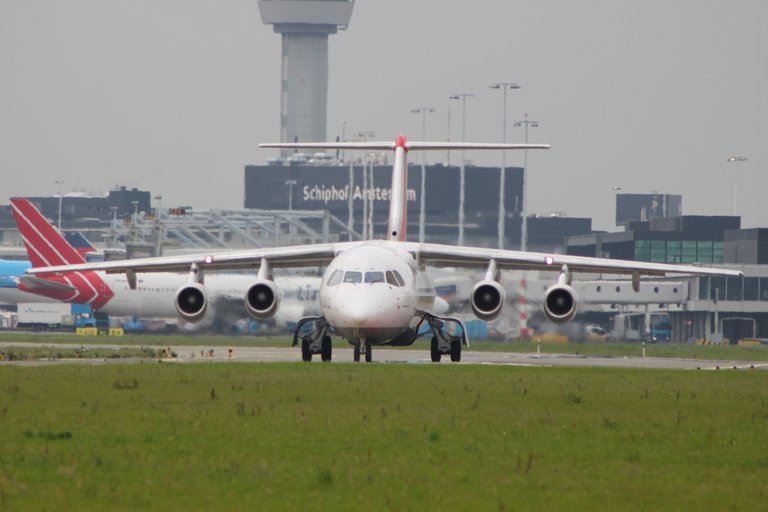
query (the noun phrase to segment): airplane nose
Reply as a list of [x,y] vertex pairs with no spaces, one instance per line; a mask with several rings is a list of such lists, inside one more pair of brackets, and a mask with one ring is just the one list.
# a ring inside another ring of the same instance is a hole
[[381,306],[370,301],[363,301],[351,299],[345,306],[344,310],[345,315],[352,324],[359,325],[372,319],[375,319],[380,312]]

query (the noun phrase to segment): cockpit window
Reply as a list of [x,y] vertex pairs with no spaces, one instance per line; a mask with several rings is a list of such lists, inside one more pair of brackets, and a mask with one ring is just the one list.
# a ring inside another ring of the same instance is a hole
[[344,276],[344,283],[362,283],[362,273],[354,271],[347,271]]
[[365,283],[385,283],[385,277],[384,272],[378,271],[365,272]]
[[405,282],[403,278],[400,273],[396,270],[393,270],[392,272],[394,276],[395,279],[401,287],[405,286]]
[[386,274],[386,280],[388,284],[395,286],[400,286],[396,279],[395,279],[394,275],[392,271],[387,271]]
[[327,283],[327,286],[332,287],[338,285],[341,281],[344,273],[342,270],[336,269],[331,275],[328,279]]

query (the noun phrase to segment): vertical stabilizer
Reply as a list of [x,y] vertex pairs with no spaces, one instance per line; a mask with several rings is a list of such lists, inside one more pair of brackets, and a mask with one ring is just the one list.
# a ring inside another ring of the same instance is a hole
[[397,138],[394,149],[395,153],[392,174],[392,178],[389,211],[387,239],[394,241],[405,241],[407,233],[407,154],[408,150],[405,136],[401,134]]
[[[68,243],[55,227],[44,217],[30,201],[18,197],[10,200],[14,216],[33,268],[62,265],[86,263],[84,256]],[[95,309],[102,308],[115,294],[99,275],[91,270],[83,272],[68,272],[41,278],[29,278],[20,282],[19,289],[65,302],[91,305]]]
[[87,260],[86,254],[90,253],[99,252],[80,231],[64,231],[63,234],[65,240],[70,245],[82,256]]
[[29,256],[33,268],[49,266],[85,263],[84,257],[66,241],[63,237],[36,208],[29,200],[18,198],[14,198],[10,200],[14,216]]

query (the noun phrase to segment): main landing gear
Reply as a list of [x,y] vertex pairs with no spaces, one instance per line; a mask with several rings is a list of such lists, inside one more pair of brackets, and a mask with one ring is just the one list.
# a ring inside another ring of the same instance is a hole
[[293,346],[298,345],[301,329],[306,323],[314,322],[314,329],[308,333],[301,336],[301,345],[302,361],[311,362],[313,355],[320,354],[322,362],[330,362],[332,359],[332,345],[331,338],[329,334],[329,326],[323,317],[320,316],[316,317],[306,317],[299,320],[294,331]]
[[[432,334],[430,349],[432,362],[440,362],[443,355],[450,355],[451,362],[461,362],[461,357],[462,345],[468,347],[469,345],[466,335],[466,329],[462,321],[456,318],[448,317],[439,318],[427,313],[424,317],[430,327]],[[454,335],[444,329],[446,324],[455,324],[461,333],[460,336]]]

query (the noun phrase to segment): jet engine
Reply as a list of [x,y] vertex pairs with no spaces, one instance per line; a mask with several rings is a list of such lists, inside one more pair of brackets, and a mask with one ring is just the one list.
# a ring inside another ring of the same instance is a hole
[[259,280],[254,283],[246,290],[245,299],[245,306],[250,315],[259,320],[269,319],[274,316],[277,311],[280,300],[278,289],[273,280]]
[[191,322],[197,322],[203,317],[207,310],[209,304],[207,291],[202,284],[192,282],[180,287],[176,294],[175,303],[176,309],[180,317],[185,320]]
[[562,324],[568,322],[574,317],[577,307],[578,299],[574,289],[566,284],[558,283],[551,286],[546,290],[543,303],[544,312],[549,320],[557,324]]
[[496,319],[500,315],[505,298],[505,293],[503,288],[498,282],[491,280],[484,280],[477,283],[473,288],[470,295],[470,301],[471,307],[474,313],[479,319],[487,321]]

